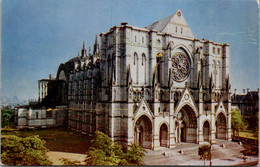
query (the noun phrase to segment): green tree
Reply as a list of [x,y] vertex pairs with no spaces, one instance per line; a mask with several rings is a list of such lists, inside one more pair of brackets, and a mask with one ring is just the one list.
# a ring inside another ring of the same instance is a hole
[[258,139],[259,133],[258,135],[259,131],[259,112],[256,112],[254,119],[255,125],[256,126],[253,130],[254,136],[258,137],[257,138],[258,141]]
[[241,115],[240,111],[237,109],[235,109],[231,111],[231,126],[233,131],[233,135],[236,136],[236,135],[239,136],[239,132],[244,129],[246,128],[246,124]]
[[199,147],[198,150],[198,154],[200,155],[200,159],[203,159],[204,161],[204,167],[205,165],[205,160],[210,160],[211,158],[211,150],[210,146],[206,145],[203,145]]
[[94,139],[91,142],[92,144],[87,153],[87,156],[85,160],[85,165],[92,165],[90,166],[97,165],[143,165],[143,163],[142,159],[144,155],[144,150],[138,146],[136,145],[132,145],[129,150],[123,150],[122,146],[118,144],[113,142],[108,136],[103,133],[98,131],[95,135]]
[[5,107],[1,109],[1,123],[2,127],[10,127],[14,121],[14,110],[12,109],[8,106],[6,107]]
[[24,138],[22,138],[15,136],[9,136],[5,137],[2,137],[1,150],[1,160],[3,164],[8,165],[13,165],[11,166],[18,165],[22,165],[26,166],[33,165],[51,165],[52,163],[47,159],[46,152],[48,151],[46,147],[45,146],[45,141],[40,139],[39,136],[32,136]]
[[143,158],[145,155],[145,153],[146,151],[138,145],[136,144],[132,144],[134,145],[130,146],[129,150],[127,150],[124,156],[124,160],[125,159],[127,160],[127,164],[121,164],[124,165],[144,165]]
[[68,158],[60,158],[61,162],[62,160],[62,165],[67,166],[77,166],[81,165],[81,162],[76,160],[74,160],[74,161]]

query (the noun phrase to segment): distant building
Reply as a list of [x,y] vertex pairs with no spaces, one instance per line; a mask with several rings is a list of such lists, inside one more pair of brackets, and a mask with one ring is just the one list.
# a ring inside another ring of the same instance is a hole
[[27,129],[42,128],[55,127],[62,126],[64,125],[67,118],[66,117],[67,113],[66,106],[62,107],[63,106],[60,106],[55,109],[46,109],[42,108],[36,109],[29,106],[22,106],[24,107],[19,107],[15,109],[15,126],[19,129]]
[[67,110],[66,99],[64,99],[64,92],[66,91],[65,82],[61,80],[56,80],[51,74],[48,79],[43,79],[38,81],[39,94],[37,95],[39,96],[38,100],[30,100],[28,105],[18,106],[15,109],[15,126],[20,129],[29,128],[29,129],[38,128],[43,128],[63,126],[67,126],[68,119],[67,116]]
[[240,110],[241,111],[241,115],[246,119],[249,125],[249,128],[256,128],[257,122],[255,121],[259,121],[256,118],[257,114],[259,110],[259,89],[256,91],[249,91],[248,88],[246,93],[244,88],[243,94],[240,94],[234,93],[231,98],[232,100],[232,104],[233,106],[237,106]]

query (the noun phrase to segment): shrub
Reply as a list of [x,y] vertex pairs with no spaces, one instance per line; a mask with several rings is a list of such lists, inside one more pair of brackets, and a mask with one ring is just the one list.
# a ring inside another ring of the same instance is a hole
[[211,149],[209,145],[203,145],[199,147],[198,150],[198,154],[200,155],[200,159],[203,159],[204,161],[204,167],[205,165],[205,161],[206,159],[209,160],[211,159]]
[[22,138],[15,136],[10,136],[8,137],[2,137],[2,141],[1,148],[2,152],[1,153],[1,160],[3,164],[8,165],[13,165],[11,166],[18,165],[51,165],[51,162],[47,159],[46,155],[47,149],[45,146],[45,141],[40,139],[39,136],[31,136],[26,138]]
[[8,106],[1,109],[1,123],[2,127],[9,127],[9,129],[11,125],[12,125],[14,121],[14,113],[15,111]]
[[67,158],[60,158],[61,162],[62,160],[62,165],[67,166],[76,166],[81,165],[81,162],[76,160],[73,161]]
[[129,150],[123,150],[122,146],[118,144],[113,142],[108,136],[101,132],[96,132],[94,139],[94,140],[91,141],[92,144],[88,152],[87,151],[87,156],[85,160],[85,165],[93,165],[91,166],[98,165],[142,165],[144,164],[142,160],[145,151],[140,147],[137,145],[132,145]]

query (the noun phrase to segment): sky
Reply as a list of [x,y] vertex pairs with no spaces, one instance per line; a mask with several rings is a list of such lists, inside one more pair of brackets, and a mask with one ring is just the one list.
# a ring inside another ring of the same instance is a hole
[[226,43],[230,44],[230,71],[231,87],[232,91],[236,88],[238,93],[247,88],[251,90],[257,90],[259,78],[259,31],[258,6],[255,0],[150,0],[2,0],[1,49],[1,96],[11,97],[16,96],[20,99],[37,99],[38,95],[38,80],[49,77],[49,74],[56,74],[59,65],[76,56],[81,51],[84,40],[87,47],[93,47],[95,36],[103,32],[107,32],[112,26],[120,26],[120,22],[127,22],[131,25],[139,27],[144,27],[156,21],[164,18],[174,13],[179,9],[182,11],[184,17],[195,37],[200,40],[204,38],[219,43]]

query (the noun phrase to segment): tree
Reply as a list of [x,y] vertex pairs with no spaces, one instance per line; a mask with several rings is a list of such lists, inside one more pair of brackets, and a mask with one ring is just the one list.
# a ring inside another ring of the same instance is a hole
[[129,150],[125,153],[124,158],[125,159],[127,160],[127,164],[121,164],[124,165],[144,165],[143,159],[142,159],[145,155],[145,153],[146,151],[138,145],[136,144],[132,144],[134,145],[131,145]]
[[90,165],[92,166],[97,165],[101,166],[102,165],[143,165],[143,163],[142,159],[145,151],[140,147],[137,145],[132,145],[129,150],[123,150],[122,146],[118,144],[113,142],[108,136],[103,133],[98,131],[95,135],[94,139],[91,142],[92,144],[87,153],[87,156],[85,160],[85,165]]
[[51,165],[52,163],[47,159],[46,152],[48,151],[46,147],[45,146],[45,141],[40,139],[39,136],[32,136],[24,138],[22,138],[15,136],[9,136],[5,137],[2,137],[1,150],[1,160],[3,164],[8,165],[13,165],[11,166],[18,165],[22,165],[26,166],[33,165],[37,166],[38,165]]
[[8,106],[7,106],[1,109],[1,123],[2,127],[10,127],[10,126],[14,121],[14,110],[12,109]]
[[75,161],[68,159],[70,158],[60,158],[61,162],[62,160],[62,165],[67,166],[77,166],[81,165],[81,162],[76,160],[73,160]]
[[259,133],[258,135],[259,131],[259,112],[256,112],[254,119],[255,125],[256,126],[253,130],[254,136],[258,137],[257,138],[257,142],[258,140]]
[[205,165],[205,161],[206,159],[209,160],[211,159],[211,150],[210,146],[206,145],[203,145],[199,147],[198,150],[198,154],[200,155],[200,159],[203,159],[204,161],[204,167]]
[[246,126],[246,125],[243,119],[239,110],[237,109],[235,109],[231,111],[231,126],[233,131],[233,135],[235,136],[238,135],[239,137],[239,132],[247,127]]

